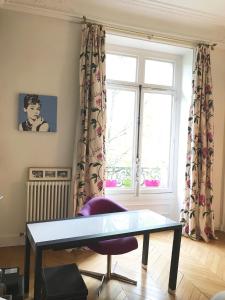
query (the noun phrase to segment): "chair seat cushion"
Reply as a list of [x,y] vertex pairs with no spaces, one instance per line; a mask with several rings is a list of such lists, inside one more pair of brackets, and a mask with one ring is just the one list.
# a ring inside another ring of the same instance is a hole
[[92,250],[100,254],[105,255],[118,255],[126,253],[131,251],[137,248],[138,246],[137,239],[134,237],[122,237],[124,238],[120,238],[109,240],[101,241],[97,243],[89,244],[88,247]]

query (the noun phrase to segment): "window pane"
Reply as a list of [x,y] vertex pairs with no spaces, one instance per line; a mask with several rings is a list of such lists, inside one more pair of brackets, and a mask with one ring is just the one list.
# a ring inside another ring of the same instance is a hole
[[118,80],[130,82],[135,82],[136,80],[136,71],[137,59],[134,57],[124,56],[120,55],[108,54],[106,56],[106,78],[109,79],[114,80]]
[[141,153],[141,186],[144,188],[155,188],[157,187],[164,188],[168,187],[169,171],[170,148],[171,136],[171,119],[172,99],[171,95],[148,93],[144,93],[143,120],[143,131]]
[[173,84],[173,64],[168,62],[157,61],[153,60],[145,60],[145,83],[152,84],[170,86],[174,85]]
[[133,186],[133,160],[134,138],[134,117],[136,93],[135,91],[112,89],[107,89],[107,121],[106,144],[106,159],[107,163],[106,172],[106,188],[113,188],[117,187],[130,188]]

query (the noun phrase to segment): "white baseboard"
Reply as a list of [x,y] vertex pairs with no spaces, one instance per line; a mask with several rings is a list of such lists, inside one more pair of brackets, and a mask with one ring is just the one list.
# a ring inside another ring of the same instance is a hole
[[18,246],[24,245],[25,244],[24,240],[24,236],[21,236],[21,237],[17,235],[11,235],[9,236],[0,236],[0,247]]

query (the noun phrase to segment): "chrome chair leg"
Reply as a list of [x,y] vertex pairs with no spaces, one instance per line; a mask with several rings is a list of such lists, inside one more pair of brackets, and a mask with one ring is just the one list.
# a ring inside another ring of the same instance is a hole
[[99,297],[103,287],[104,283],[106,283],[107,280],[105,274],[102,278],[100,285],[97,291],[97,293],[98,297]]
[[113,272],[112,274],[111,269],[112,262],[111,255],[107,255],[107,270],[106,274],[98,273],[99,272],[88,271],[81,269],[79,269],[81,274],[86,275],[84,276],[89,276],[96,279],[101,280],[101,283],[97,291],[98,296],[99,296],[102,290],[104,283],[105,283],[111,279],[115,279],[116,280],[134,285],[137,285],[137,281],[133,280],[129,278]]
[[84,269],[79,269],[80,273],[86,276],[88,276],[99,280],[103,280],[102,279],[105,275],[106,274],[91,271],[83,270]]
[[111,273],[111,279],[113,279],[123,282],[128,283],[133,285],[137,285],[137,281],[133,280],[129,278],[116,273]]

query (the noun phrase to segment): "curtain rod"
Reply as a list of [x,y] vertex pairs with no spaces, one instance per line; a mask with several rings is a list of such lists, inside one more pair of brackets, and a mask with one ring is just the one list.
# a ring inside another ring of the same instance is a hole
[[142,28],[136,28],[131,26],[127,26],[116,23],[108,24],[106,21],[102,20],[88,18],[88,21],[86,16],[82,16],[74,14],[57,12],[52,13],[51,10],[41,9],[35,10],[31,10],[25,5],[21,5],[18,9],[17,5],[7,4],[9,3],[4,3],[2,8],[25,12],[40,15],[57,18],[73,22],[79,24],[89,23],[99,25],[103,25],[108,31],[118,35],[119,33],[123,36],[128,36],[134,38],[141,38],[144,40],[172,45],[182,46],[188,48],[195,48],[199,44],[208,44],[212,49],[220,42],[219,40],[217,44],[212,41],[205,41],[194,39],[190,37],[183,37],[179,34],[174,33],[174,36],[170,36],[165,33],[150,32],[145,30]]
[[142,38],[142,39],[154,42],[169,44],[174,44],[182,46],[193,49],[195,47],[199,44],[208,44],[212,51],[217,44],[217,43],[208,42],[206,41],[190,40],[178,37],[167,36],[165,35],[154,33],[150,33],[120,26],[109,25],[102,22],[97,23],[96,20],[91,20],[90,18],[88,21],[86,16],[83,16],[81,23],[84,24],[89,24],[87,23],[98,25],[102,25],[112,33],[117,33],[124,34],[130,37]]

